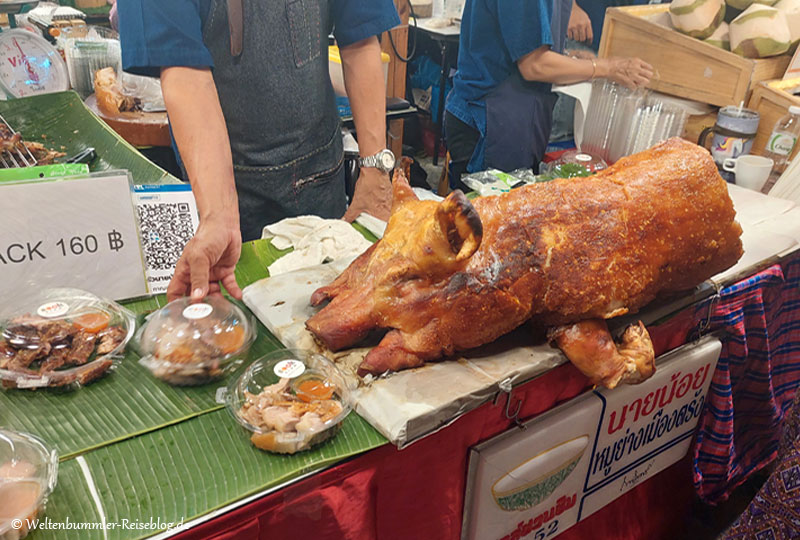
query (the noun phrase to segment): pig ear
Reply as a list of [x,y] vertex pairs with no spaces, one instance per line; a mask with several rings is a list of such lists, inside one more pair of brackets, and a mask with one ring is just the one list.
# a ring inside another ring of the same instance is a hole
[[409,185],[406,175],[404,172],[403,167],[397,167],[394,172],[393,183],[393,192],[392,211],[399,205],[405,202],[418,200],[418,198]]
[[436,211],[436,218],[442,231],[445,235],[456,260],[461,261],[470,258],[478,248],[482,239],[482,225],[479,215],[471,203],[460,190],[455,190],[440,203]]

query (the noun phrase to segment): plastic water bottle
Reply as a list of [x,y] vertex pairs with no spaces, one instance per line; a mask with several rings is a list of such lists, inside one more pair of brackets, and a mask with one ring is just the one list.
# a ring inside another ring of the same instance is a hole
[[800,134],[800,106],[790,106],[787,114],[776,123],[764,149],[764,156],[773,159],[774,165],[770,177],[762,190],[765,193],[769,191],[784,171],[788,165],[789,158]]

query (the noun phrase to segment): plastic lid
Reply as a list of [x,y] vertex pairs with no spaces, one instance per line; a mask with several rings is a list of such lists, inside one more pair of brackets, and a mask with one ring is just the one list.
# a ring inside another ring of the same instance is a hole
[[58,454],[38,438],[30,434],[7,430],[0,430],[0,535],[12,530],[13,519],[24,519],[36,514],[44,504],[56,485],[58,468]]
[[133,335],[135,323],[133,315],[115,302],[100,298],[89,292],[72,288],[54,288],[45,290],[6,305],[0,323],[0,377],[6,386],[24,387],[63,386],[76,382],[92,380],[106,371],[113,364],[112,358],[119,357]]
[[583,151],[583,152],[576,150],[567,150],[551,163],[551,169],[560,165],[573,164],[584,166],[589,172],[595,172],[607,168],[607,164],[602,158]]
[[249,317],[236,305],[221,296],[207,297],[202,303],[191,303],[188,298],[182,298],[174,301],[150,315],[137,339],[140,352],[146,357],[142,360],[177,365],[197,365],[218,364],[235,358],[247,351],[254,338],[254,326]]
[[788,109],[791,114],[800,116],[800,106],[794,105],[788,107],[790,108]]
[[[282,349],[269,354],[253,362],[238,378],[230,383],[219,395],[224,401],[231,415],[243,426],[255,435],[251,441],[262,449],[282,453],[291,453],[308,448],[334,431],[351,410],[351,387],[334,364],[324,357],[309,351],[290,349]],[[271,408],[271,413],[264,413],[265,408]],[[259,440],[258,435],[265,436]]]

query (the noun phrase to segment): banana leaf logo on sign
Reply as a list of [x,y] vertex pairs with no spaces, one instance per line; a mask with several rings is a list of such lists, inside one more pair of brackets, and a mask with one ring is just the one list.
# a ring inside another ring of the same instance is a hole
[[652,378],[639,385],[589,392],[527,423],[524,431],[514,428],[473,448],[471,452],[462,539],[520,540],[552,538],[677,461],[687,453],[701,413],[721,348],[718,339],[709,337],[663,356],[658,362],[658,370]]

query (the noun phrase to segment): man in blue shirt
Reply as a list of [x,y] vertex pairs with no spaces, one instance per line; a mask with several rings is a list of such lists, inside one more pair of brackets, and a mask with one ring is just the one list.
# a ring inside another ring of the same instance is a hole
[[551,83],[571,84],[604,76],[629,87],[645,86],[652,75],[652,67],[636,58],[620,58],[598,59],[588,53],[562,54],[573,0],[467,0],[463,11],[457,72],[446,103],[445,132],[453,166],[451,177],[456,187],[460,187],[460,174],[494,168],[508,171],[520,168],[535,168],[543,157],[550,133],[555,96],[551,91]]
[[[259,237],[262,226],[287,216],[313,213],[324,217],[353,219],[363,210],[383,218],[388,216],[391,200],[386,158],[385,139],[385,90],[377,35],[400,23],[392,0],[287,0],[283,1],[203,0],[119,0],[118,8],[124,70],[135,73],[159,76],[175,140],[193,188],[201,218],[197,232],[183,252],[168,290],[169,299],[188,294],[196,300],[220,290],[220,282],[234,297],[242,297],[233,272],[243,241]],[[328,72],[327,39],[332,30],[340,47],[346,88],[350,99],[361,153],[365,161],[349,209],[346,205],[340,125]]]

